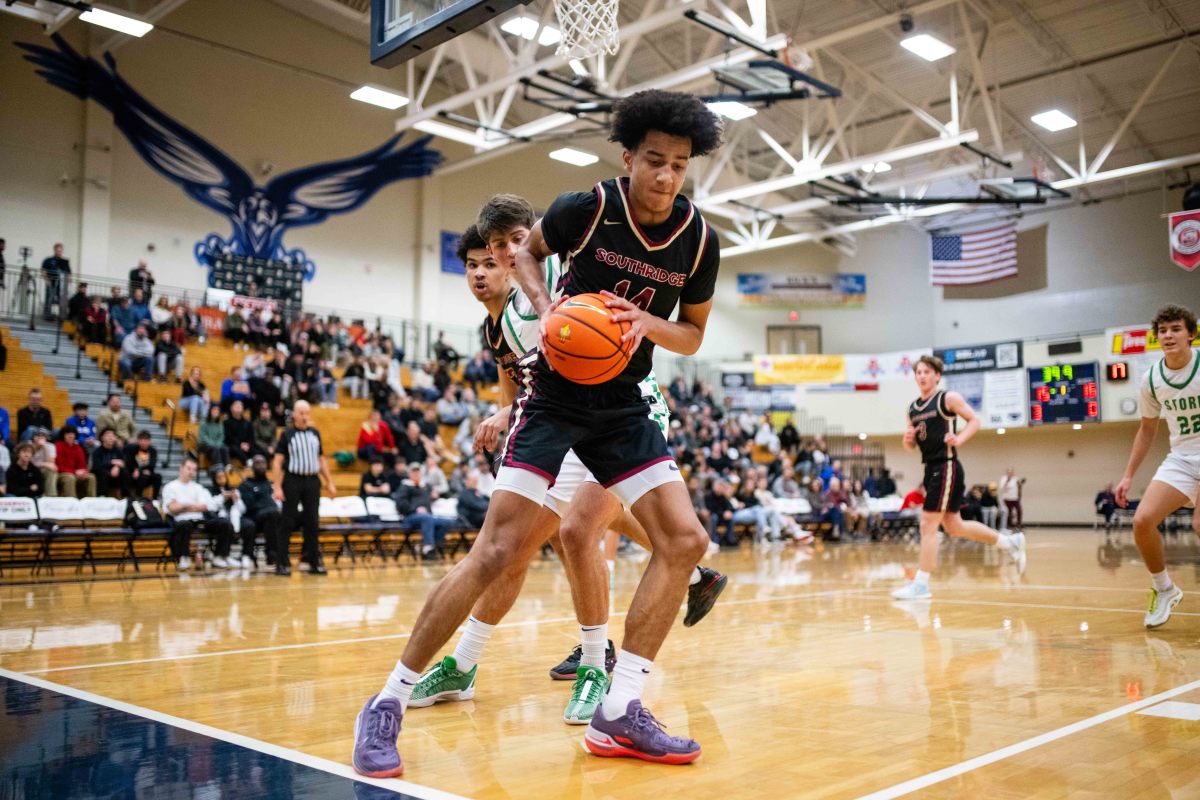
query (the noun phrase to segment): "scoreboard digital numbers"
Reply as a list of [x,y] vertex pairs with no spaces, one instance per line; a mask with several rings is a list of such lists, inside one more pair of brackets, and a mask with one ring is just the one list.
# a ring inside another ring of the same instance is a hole
[[1098,363],[1093,363],[1067,364],[1028,369],[1030,414],[1028,423],[1032,426],[1068,423],[1100,422],[1098,378]]

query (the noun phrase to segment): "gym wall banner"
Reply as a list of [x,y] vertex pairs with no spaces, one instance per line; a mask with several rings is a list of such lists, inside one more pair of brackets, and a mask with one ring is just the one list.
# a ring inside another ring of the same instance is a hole
[[1168,215],[1169,237],[1172,262],[1190,273],[1200,265],[1200,209],[1175,213]]
[[777,384],[794,385],[816,383],[827,384],[847,383],[845,357],[841,355],[765,355],[754,357],[754,383],[758,386]]
[[846,381],[858,384],[879,382],[893,380],[912,380],[913,368],[920,357],[931,353],[930,348],[868,355],[852,354],[845,356]]
[[955,348],[939,348],[933,350],[933,354],[944,362],[944,374],[991,371],[1020,368],[1023,364],[1023,344],[1019,341],[1014,341]]
[[[1127,356],[1145,354],[1152,354],[1156,356],[1161,353],[1161,346],[1157,339],[1155,331],[1148,326],[1143,325],[1117,328],[1110,328],[1106,330],[1106,338],[1111,344],[1110,352],[1114,355]],[[1200,331],[1192,342],[1192,346],[1200,346]]]
[[737,277],[737,288],[740,306],[747,307],[797,309],[802,308],[831,308],[860,309],[864,306],[866,298],[866,276],[862,274],[787,274],[739,273]]

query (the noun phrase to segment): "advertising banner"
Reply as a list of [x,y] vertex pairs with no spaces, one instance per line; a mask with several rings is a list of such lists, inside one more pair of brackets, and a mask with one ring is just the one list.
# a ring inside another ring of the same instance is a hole
[[861,274],[846,274],[840,273],[831,275],[742,273],[737,275],[737,289],[740,305],[748,307],[796,309],[801,308],[862,308],[866,298],[866,276]]
[[1023,367],[1023,347],[1021,341],[1012,341],[955,348],[936,348],[932,353],[944,362],[946,374],[1012,369]]
[[754,383],[760,386],[775,384],[795,385],[813,383],[843,383],[847,381],[845,359],[842,355],[769,355],[754,357]]

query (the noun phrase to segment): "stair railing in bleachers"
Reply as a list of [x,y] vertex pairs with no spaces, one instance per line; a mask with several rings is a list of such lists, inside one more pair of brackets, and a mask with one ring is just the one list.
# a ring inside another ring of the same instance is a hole
[[176,405],[170,398],[165,398],[164,403],[170,410],[168,426],[168,448],[162,465],[164,469],[169,467],[172,454],[173,454],[174,436],[174,431],[176,416]]

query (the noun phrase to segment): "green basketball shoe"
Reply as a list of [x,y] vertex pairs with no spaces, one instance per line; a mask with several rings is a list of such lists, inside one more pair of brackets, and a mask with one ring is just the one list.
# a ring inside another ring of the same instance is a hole
[[567,724],[580,725],[588,724],[602,700],[608,685],[608,679],[603,669],[579,665],[571,697],[564,712],[564,720]]
[[408,707],[418,708],[431,706],[437,702],[471,700],[474,695],[477,664],[467,673],[461,672],[457,667],[455,660],[452,656],[446,656],[423,676],[414,688]]

